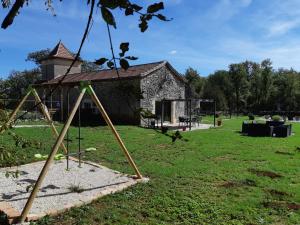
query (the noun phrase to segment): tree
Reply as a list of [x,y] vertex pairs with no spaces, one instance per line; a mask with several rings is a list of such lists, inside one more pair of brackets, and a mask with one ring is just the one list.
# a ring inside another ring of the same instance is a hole
[[26,91],[28,87],[36,82],[41,79],[41,75],[40,70],[36,68],[36,69],[21,71],[12,71],[8,77],[4,82],[2,86],[1,92],[5,92],[6,97],[9,98],[15,99],[19,99],[26,94]]
[[236,113],[238,114],[240,111],[240,106],[243,102],[245,105],[245,98],[247,91],[247,85],[248,87],[247,80],[247,71],[245,67],[242,63],[238,64],[231,64],[229,67],[229,74],[230,78],[233,88],[235,95],[235,99]]
[[272,63],[269,58],[265,60],[263,60],[261,64],[261,93],[260,93],[262,104],[265,105],[268,103],[272,91],[273,83],[273,72]]
[[216,102],[217,106],[217,110],[228,110],[228,108],[231,112],[232,101],[231,103],[232,95],[232,89],[231,84],[229,78],[228,72],[224,70],[219,70],[221,71],[217,71],[213,74],[209,75],[206,81],[203,93],[203,97],[209,99],[214,99]]
[[249,96],[248,94],[247,104],[248,110],[253,112],[254,111],[258,110],[261,100],[261,69],[260,64],[255,62],[250,61],[246,61],[242,63],[244,66],[246,70],[247,75],[247,79],[249,86],[248,85],[249,91]]
[[197,98],[201,97],[203,93],[203,89],[205,84],[205,78],[201,77],[197,70],[194,69],[190,67],[186,70],[184,76],[188,83],[188,93],[189,97],[193,98]]
[[297,109],[299,110],[299,105],[300,107],[299,101],[296,100],[299,99],[300,90],[299,87],[299,73],[298,73],[292,69],[288,70],[284,69],[279,69],[279,71],[275,74],[274,83],[275,87],[276,85],[275,99],[274,103],[276,106],[278,111],[279,110],[293,111]]

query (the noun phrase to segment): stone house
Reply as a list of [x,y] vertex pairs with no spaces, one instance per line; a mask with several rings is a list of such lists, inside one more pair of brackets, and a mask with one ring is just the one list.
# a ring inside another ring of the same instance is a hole
[[[163,61],[132,66],[127,70],[119,69],[119,78],[115,70],[107,69],[94,72],[85,73],[81,72],[81,60],[77,61],[71,71],[61,83],[60,81],[74,59],[73,55],[60,41],[52,51],[49,56],[41,61],[41,68],[43,80],[35,85],[41,96],[48,96],[47,101],[52,103],[48,107],[55,110],[61,120],[66,120],[68,112],[68,104],[71,109],[79,93],[78,84],[83,81],[89,81],[110,117],[114,123],[145,125],[145,120],[141,115],[141,110],[150,112],[160,118],[163,99],[167,99],[164,103],[164,121],[177,124],[179,116],[185,115],[185,102],[169,101],[175,99],[185,99],[186,82],[183,78],[167,61]],[[87,94],[83,99],[81,107],[82,114],[85,118],[93,120],[100,117],[99,112]],[[48,95],[54,88],[55,90],[51,96]]]

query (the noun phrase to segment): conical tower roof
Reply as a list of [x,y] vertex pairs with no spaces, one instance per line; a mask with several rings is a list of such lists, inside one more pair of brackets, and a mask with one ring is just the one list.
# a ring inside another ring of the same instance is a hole
[[48,57],[49,58],[58,58],[74,60],[75,57],[74,56],[64,45],[60,40],[59,42],[50,53]]

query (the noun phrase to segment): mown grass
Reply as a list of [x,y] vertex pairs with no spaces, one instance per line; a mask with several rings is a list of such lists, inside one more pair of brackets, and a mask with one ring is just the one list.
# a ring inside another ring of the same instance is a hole
[[[241,224],[300,224],[300,214],[297,209],[300,202],[300,189],[299,166],[300,152],[296,151],[300,143],[300,124],[293,124],[294,135],[288,138],[255,138],[240,135],[241,122],[244,118],[223,120],[224,125],[220,128],[182,133],[183,139],[172,143],[171,138],[153,130],[129,126],[116,126],[143,175],[150,178],[150,182],[146,184],[140,184],[119,193],[104,197],[86,206],[75,208],[57,217],[47,217],[41,220],[38,224],[59,224],[63,225],[78,224]],[[133,173],[112,135],[107,127],[87,127],[82,129],[83,141],[83,147],[96,147],[97,151],[88,153],[85,159],[97,162],[114,169],[127,173]],[[47,154],[53,141],[50,137],[51,133],[48,128],[17,128],[15,132],[30,139],[42,140],[43,146],[40,150],[29,148],[18,150],[25,152],[28,157],[21,162],[23,163],[35,160],[33,154],[38,153]],[[76,150],[76,141],[77,129],[72,127],[70,133],[73,140],[71,149]],[[9,135],[2,135],[0,141],[8,146],[14,146]],[[279,175],[272,178],[268,175],[273,174]]]

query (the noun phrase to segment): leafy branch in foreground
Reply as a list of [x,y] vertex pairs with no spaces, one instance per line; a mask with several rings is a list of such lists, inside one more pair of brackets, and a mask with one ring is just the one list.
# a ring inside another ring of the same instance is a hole
[[120,48],[121,52],[119,53],[119,57],[114,57],[114,56],[110,59],[105,58],[101,58],[95,61],[94,63],[101,66],[102,65],[106,63],[107,65],[110,69],[114,69],[116,67],[114,61],[115,60],[119,60],[120,67],[124,69],[125,70],[127,70],[129,67],[130,66],[128,61],[126,60],[137,60],[138,58],[134,56],[125,56],[126,52],[129,51],[129,43],[127,42],[125,42],[120,44]]
[[[102,17],[103,21],[107,24],[117,29],[117,23],[113,13],[114,10],[119,9],[124,12],[124,16],[130,16],[135,14],[139,15],[139,27],[141,32],[145,32],[149,27],[148,22],[154,18],[156,18],[162,21],[170,21],[167,17],[158,12],[164,9],[164,3],[162,2],[152,4],[144,8],[146,8],[143,13],[144,7],[128,0],[99,0],[96,5],[100,10]],[[3,8],[10,8],[10,9],[3,21],[1,27],[5,29],[12,25],[16,16],[19,14],[25,3],[28,7],[31,2],[28,0],[16,0],[13,5],[10,0],[1,0]],[[98,65],[102,65],[106,62],[108,67],[112,69],[116,67],[115,60],[119,60],[120,65],[123,69],[127,70],[129,68],[129,64],[128,60],[136,60],[138,57],[130,56],[124,57],[124,53],[129,50],[128,47],[129,43],[124,43],[122,43],[124,48],[122,48],[122,54],[120,54],[120,58],[114,58],[110,60],[103,58],[96,60]],[[53,0],[45,0],[46,9],[51,11],[55,16],[53,4]],[[95,0],[87,0],[87,4],[95,5]],[[126,44],[127,44],[127,50],[123,52],[123,49],[126,49]]]

